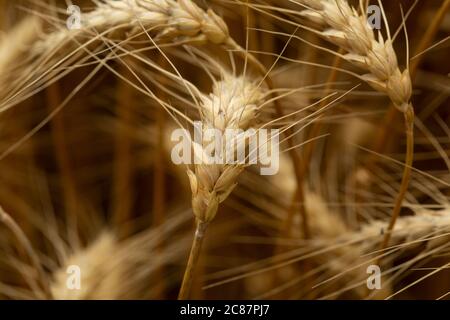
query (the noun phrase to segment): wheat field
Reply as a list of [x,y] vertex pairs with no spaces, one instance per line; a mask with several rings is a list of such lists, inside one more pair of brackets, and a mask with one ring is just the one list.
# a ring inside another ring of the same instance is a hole
[[[81,1],[29,0],[0,0],[0,299],[109,299],[356,299],[450,299],[450,0],[117,0]],[[179,140],[187,143],[181,153],[191,161],[180,163]],[[227,161],[240,152],[246,153],[242,161]]]

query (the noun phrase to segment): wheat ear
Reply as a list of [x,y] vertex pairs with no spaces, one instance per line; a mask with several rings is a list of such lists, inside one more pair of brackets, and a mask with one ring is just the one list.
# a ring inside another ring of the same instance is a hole
[[[194,271],[198,262],[199,255],[206,230],[209,223],[214,219],[220,203],[224,201],[236,186],[238,177],[244,168],[244,164],[206,164],[202,161],[207,157],[223,156],[230,151],[227,147],[228,141],[217,151],[215,146],[210,154],[205,154],[205,148],[210,142],[203,138],[201,145],[196,142],[192,143],[194,154],[200,164],[193,164],[193,170],[187,169],[192,193],[192,206],[196,221],[196,230],[188,262],[178,298],[187,300],[192,284]],[[242,76],[238,77],[225,73],[222,80],[215,83],[211,94],[201,96],[200,109],[203,131],[213,128],[218,129],[225,136],[225,129],[239,129],[246,130],[253,124],[258,112],[258,106],[262,104],[264,95],[257,83],[253,82]],[[237,143],[245,143],[245,139],[241,141],[239,136],[235,138]]]
[[228,30],[223,20],[211,10],[205,11],[189,0],[129,0],[121,1],[105,0],[97,3],[97,7],[93,11],[82,14],[81,29],[71,29],[63,28],[46,36],[42,41],[35,45],[35,51],[45,51],[67,41],[71,37],[85,34],[89,30],[95,30],[99,32],[110,32],[116,29],[123,28],[130,30],[130,34],[141,32],[143,27],[147,30],[156,31],[158,37],[172,40],[176,38],[186,37],[192,40],[207,41],[217,44],[233,43],[228,34]]
[[[377,249],[379,245],[379,235],[385,231],[388,225],[385,221],[376,220],[363,225],[360,230],[353,232],[348,232],[341,237],[333,239],[331,243],[329,239],[318,240],[318,248],[328,248],[337,243],[343,244],[330,251],[336,254],[329,265],[331,270],[335,270],[339,274],[332,276],[330,280],[346,274],[356,282],[322,298],[326,299],[348,290],[353,290],[361,296],[366,298],[369,293],[365,284],[367,277],[366,268],[382,257],[387,258],[397,252],[399,254],[406,251],[413,252],[414,256],[404,263],[405,267],[420,260],[437,255],[446,250],[449,237],[450,211],[446,209],[435,211],[420,208],[414,216],[399,217],[396,228],[392,233],[391,240],[392,249],[381,251]],[[397,293],[390,293],[389,282],[385,282],[381,291],[370,293],[370,297],[376,294],[380,298],[391,298]],[[385,268],[386,276],[390,273]],[[326,261],[331,261],[328,255]],[[422,249],[418,254],[417,249]],[[349,268],[349,263],[354,266]],[[361,285],[356,288],[356,284]],[[389,262],[392,263],[392,257]]]
[[396,198],[389,225],[381,248],[388,246],[390,236],[400,212],[405,195],[408,188],[413,160],[414,135],[413,131],[414,123],[414,110],[411,103],[412,85],[408,67],[402,72],[399,67],[396,54],[393,48],[391,36],[388,30],[388,39],[384,39],[380,32],[376,38],[374,31],[368,24],[366,14],[361,14],[345,0],[321,0],[317,1],[305,0],[296,0],[299,4],[308,8],[299,14],[325,26],[323,31],[318,31],[322,37],[345,50],[346,54],[341,55],[343,59],[369,72],[360,77],[376,90],[387,94],[398,110],[404,114],[405,126],[407,141],[406,160],[400,188]]
[[165,42],[172,42],[181,44],[198,43],[211,43],[223,46],[248,59],[261,73],[265,74],[265,68],[256,58],[245,50],[230,37],[228,28],[224,20],[211,9],[204,10],[190,0],[126,0],[122,1],[104,0],[100,2],[96,2],[97,6],[93,11],[83,14],[81,24],[82,28],[70,30],[66,27],[46,35],[42,40],[35,43],[30,51],[39,56],[47,52],[53,52],[64,46],[67,42],[76,37],[90,36],[89,40],[83,46],[118,29],[128,30],[127,37],[142,34],[155,34],[156,43]]

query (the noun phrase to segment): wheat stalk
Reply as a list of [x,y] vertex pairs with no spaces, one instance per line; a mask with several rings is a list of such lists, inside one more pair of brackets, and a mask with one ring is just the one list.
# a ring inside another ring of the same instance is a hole
[[[219,150],[214,147],[210,154],[205,154],[205,148],[210,142],[204,139],[201,145],[196,142],[192,143],[195,157],[199,160],[199,164],[194,164],[193,170],[187,169],[192,193],[192,206],[196,221],[196,230],[188,262],[179,295],[179,300],[188,298],[196,265],[198,261],[203,239],[208,225],[215,217],[220,203],[225,200],[237,184],[237,178],[244,168],[245,164],[205,164],[201,162],[207,157],[224,156],[230,151],[227,147],[227,143],[223,144]],[[200,110],[202,122],[202,130],[206,131],[212,128],[219,129],[225,137],[226,129],[248,129],[254,122],[258,112],[258,107],[264,100],[264,95],[258,84],[243,76],[237,77],[224,72],[223,79],[214,84],[212,94],[201,96]],[[233,137],[238,144],[246,142],[239,137]]]
[[[382,244],[383,249],[388,245],[391,231],[394,227],[400,211],[409,183],[413,158],[414,137],[413,133],[414,121],[414,110],[411,103],[412,87],[409,68],[401,72],[399,67],[389,30],[386,41],[380,32],[376,38],[374,31],[368,24],[366,13],[360,13],[345,0],[321,0],[317,1],[305,0],[297,0],[292,1],[308,8],[300,12],[301,15],[322,25],[326,29],[317,32],[325,39],[345,50],[346,54],[340,55],[344,60],[357,66],[369,72],[360,77],[376,90],[387,94],[398,110],[404,114],[407,142],[406,158],[402,181],[395,203],[387,233]],[[360,6],[364,8],[361,1]]]

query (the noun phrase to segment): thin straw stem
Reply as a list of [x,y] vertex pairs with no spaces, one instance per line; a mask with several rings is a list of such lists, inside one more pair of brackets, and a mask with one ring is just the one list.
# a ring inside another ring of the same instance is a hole
[[414,153],[414,112],[413,108],[410,104],[408,108],[404,114],[406,133],[407,146],[406,149],[406,157],[405,166],[402,178],[400,189],[396,199],[391,218],[390,222],[381,247],[382,250],[388,246],[392,231],[394,228],[402,206],[403,201],[405,197],[409,184],[410,179]]
[[199,259],[203,240],[209,223],[196,220],[196,229],[187,265],[185,271],[181,287],[178,296],[178,300],[184,300],[189,299],[189,297],[194,277],[196,268],[198,264]]

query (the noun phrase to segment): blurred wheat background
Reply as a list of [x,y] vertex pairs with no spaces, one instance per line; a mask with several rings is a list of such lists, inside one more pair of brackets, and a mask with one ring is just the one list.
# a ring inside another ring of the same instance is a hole
[[[87,1],[0,0],[0,299],[8,299],[280,299],[445,299],[450,297],[450,47],[450,0],[355,1],[345,0],[118,0]],[[274,176],[261,175],[257,166],[175,165],[171,159],[173,130],[180,127],[191,130],[194,119],[216,128],[280,128],[280,171]],[[366,24],[366,7],[377,4],[382,10],[381,30],[371,30]],[[80,7],[81,29],[67,29],[68,7],[73,4]],[[366,285],[371,264],[381,267],[381,288],[372,290]],[[80,267],[82,287],[74,290],[67,285],[71,265]]]

